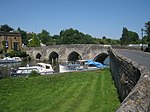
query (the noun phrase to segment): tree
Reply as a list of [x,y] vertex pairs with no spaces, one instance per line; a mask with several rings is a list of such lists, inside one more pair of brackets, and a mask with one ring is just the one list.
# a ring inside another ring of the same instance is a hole
[[51,35],[50,37],[49,32],[43,29],[41,33],[38,34],[38,36],[42,43],[47,45],[52,44],[51,40],[52,41]]
[[60,36],[58,35],[53,35],[52,38],[54,43],[52,44],[56,45],[54,44],[59,45],[62,43],[62,40]]
[[5,25],[1,25],[0,30],[0,31],[9,32],[15,30],[6,24]]
[[62,44],[90,44],[94,43],[94,38],[91,38],[93,37],[87,34],[82,34],[84,33],[77,31],[79,30],[75,30],[72,28],[69,29],[63,30],[60,32],[60,37],[62,41]]
[[104,37],[103,35],[102,39],[106,39],[105,35]]
[[123,27],[122,36],[120,39],[121,43],[121,45],[127,45],[129,43],[128,32],[127,28]]
[[28,40],[28,42],[27,46],[30,47],[39,47],[40,45],[40,41],[38,37],[37,39],[37,35],[34,33],[28,34],[29,37],[27,37],[31,39]]
[[62,43],[65,44],[77,44],[78,42],[79,40],[80,42],[80,37],[77,35],[79,34],[78,30],[75,30],[72,28],[68,29],[65,30],[60,32],[60,36],[62,39]]
[[146,39],[150,45],[150,22],[149,20],[146,24],[145,22],[145,26],[146,30],[145,29],[146,35]]
[[124,27],[122,33],[122,37],[120,38],[121,44],[122,45],[132,44],[136,44],[139,43],[139,37],[137,33],[132,31],[128,31],[128,29]]
[[27,45],[28,41],[27,36],[27,32],[23,30],[22,31],[19,27],[17,30],[17,32],[18,30],[21,35],[22,39],[22,43],[26,45]]
[[136,32],[128,31],[129,41],[130,44],[135,44],[139,43],[139,37],[137,33]]

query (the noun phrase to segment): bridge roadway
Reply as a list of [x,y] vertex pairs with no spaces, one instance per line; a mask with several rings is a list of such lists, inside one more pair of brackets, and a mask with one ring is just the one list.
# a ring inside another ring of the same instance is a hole
[[120,49],[115,49],[119,54],[131,59],[138,63],[138,64],[143,65],[146,67],[147,67],[148,70],[150,70],[150,53],[139,51],[134,50]]

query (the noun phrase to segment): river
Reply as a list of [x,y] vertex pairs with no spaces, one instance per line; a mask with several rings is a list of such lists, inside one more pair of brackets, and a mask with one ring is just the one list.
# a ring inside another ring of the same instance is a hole
[[[17,68],[25,66],[28,64],[30,65],[28,66],[32,66],[37,64],[39,62],[37,61],[22,61],[24,62],[14,63],[5,63],[7,64],[0,65],[0,71],[1,77],[0,78],[9,78],[10,76],[11,68],[19,69]],[[56,74],[57,73],[59,72],[59,64],[57,63],[53,64],[52,65],[53,68]],[[51,63],[49,62],[43,62],[46,63]]]
[[[16,63],[9,63],[1,65],[0,66],[0,76],[1,74],[0,78],[9,78],[10,76],[11,68],[13,68],[17,69],[22,66],[26,66],[28,63],[30,67],[31,66],[35,65],[40,61],[22,61],[24,62]],[[55,73],[59,73],[59,63],[55,63],[53,65],[52,63],[53,70],[54,68]],[[104,64],[109,65],[109,57],[105,59]],[[46,63],[50,63],[48,60],[47,62],[43,62]]]

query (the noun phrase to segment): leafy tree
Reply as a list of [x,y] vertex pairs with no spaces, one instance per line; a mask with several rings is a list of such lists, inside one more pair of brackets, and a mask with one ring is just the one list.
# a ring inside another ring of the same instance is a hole
[[0,31],[9,32],[15,30],[6,24],[5,25],[1,25],[0,30]]
[[104,35],[102,38],[103,40],[107,38],[105,37]]
[[20,32],[18,33],[21,33],[22,41],[23,44],[27,45],[28,41],[27,36],[27,32],[23,30],[22,30],[19,28],[16,30]]
[[95,42],[91,35],[86,34],[86,35],[82,37],[82,41],[83,39],[82,43],[85,44],[95,44]]
[[60,37],[62,41],[62,44],[90,44],[94,43],[94,39],[92,38],[93,37],[87,34],[86,35],[82,33],[77,30],[75,30],[72,28],[64,30],[63,29],[60,33]]
[[145,29],[146,35],[146,39],[149,44],[150,44],[150,22],[149,20],[146,24],[145,22],[145,26],[146,30]]
[[47,45],[51,45],[52,44],[51,40],[52,42],[52,39],[48,31],[47,31],[43,29],[41,33],[38,34],[38,36],[42,43]]
[[60,45],[62,42],[62,40],[60,36],[58,35],[53,35],[52,38],[54,43],[52,44]]
[[40,42],[39,38],[37,38],[36,34],[32,33],[32,35],[31,33],[29,38],[32,38],[28,40],[28,42],[27,46],[30,47],[39,47],[40,46]]
[[69,29],[64,30],[66,31],[61,31],[60,34],[62,39],[62,43],[65,44],[73,44],[78,43],[77,40],[78,39],[79,40],[78,34],[79,32],[78,31],[71,28]]
[[139,43],[139,37],[137,33],[136,32],[128,31],[129,41],[130,44],[135,44]]
[[121,45],[127,45],[129,43],[129,39],[128,32],[127,28],[123,27],[122,36],[120,39],[121,43]]
[[128,29],[124,27],[122,33],[122,37],[120,38],[121,44],[121,45],[134,44],[135,44],[139,43],[139,37],[137,33],[136,32],[128,31]]

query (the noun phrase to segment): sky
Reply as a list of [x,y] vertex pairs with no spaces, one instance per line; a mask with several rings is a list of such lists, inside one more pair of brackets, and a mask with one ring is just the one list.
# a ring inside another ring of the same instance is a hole
[[59,34],[60,31],[70,28],[76,29],[83,33],[88,34],[94,37],[101,38],[104,36],[114,39],[119,39],[121,36],[123,27],[126,27],[128,30],[136,32],[141,36],[141,29],[144,28],[146,22],[150,21],[150,0],[0,0],[0,25],[7,24],[16,30],[19,26],[23,30],[28,32],[32,32],[39,33],[44,29],[48,31],[52,35]]

